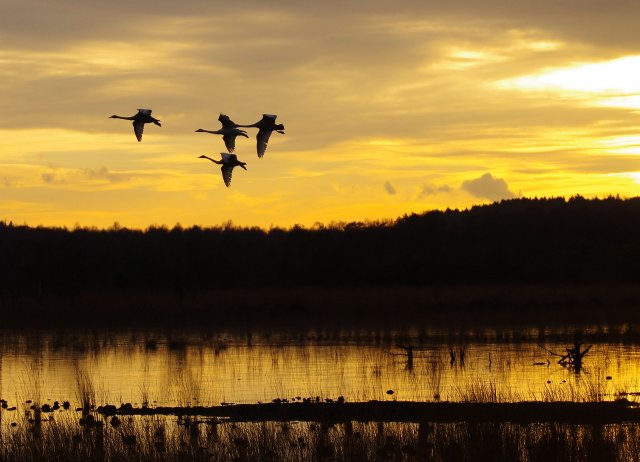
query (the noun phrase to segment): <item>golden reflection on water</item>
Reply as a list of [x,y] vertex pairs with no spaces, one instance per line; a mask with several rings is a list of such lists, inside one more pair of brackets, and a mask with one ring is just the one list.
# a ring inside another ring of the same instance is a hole
[[[162,406],[268,402],[276,398],[292,400],[302,398],[335,399],[342,395],[348,401],[386,400],[447,401],[609,400],[629,393],[640,392],[637,343],[595,342],[579,374],[555,363],[556,359],[535,344],[542,335],[555,339],[543,343],[550,350],[562,353],[571,341],[542,331],[522,338],[484,333],[482,337],[451,337],[449,333],[436,331],[420,336],[404,336],[401,343],[396,334],[350,332],[331,336],[316,333],[278,336],[187,333],[104,333],[17,335],[4,334],[1,338],[0,367],[0,397],[11,403],[22,403],[29,399],[41,403],[70,400],[75,407],[81,400],[81,388],[88,390],[96,404],[127,402]],[[412,365],[398,344],[415,345]]]

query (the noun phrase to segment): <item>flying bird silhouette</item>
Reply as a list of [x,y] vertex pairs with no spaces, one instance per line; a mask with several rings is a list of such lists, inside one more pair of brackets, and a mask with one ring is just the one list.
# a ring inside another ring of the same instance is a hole
[[273,131],[277,131],[279,133],[284,134],[284,125],[275,123],[277,116],[272,114],[263,114],[262,120],[250,125],[236,125],[239,127],[255,127],[259,129],[258,133],[256,137],[257,141],[257,153],[259,158],[263,157],[265,153],[270,136]]
[[231,182],[232,176],[232,172],[234,167],[239,166],[244,169],[247,170],[245,166],[247,164],[244,162],[238,161],[236,154],[226,153],[221,153],[221,160],[216,160],[204,155],[199,156],[198,158],[205,158],[211,161],[216,164],[221,165],[221,169],[223,180],[226,186],[229,187]]
[[114,118],[128,120],[132,120],[133,124],[134,132],[138,141],[141,141],[144,129],[144,125],[147,123],[153,123],[156,125],[161,126],[160,122],[161,121],[151,116],[152,110],[150,109],[138,109],[138,113],[133,116],[126,117],[115,115],[110,116],[110,118]]
[[248,137],[246,131],[239,129],[237,124],[236,124],[227,116],[221,113],[218,119],[222,123],[222,128],[214,131],[202,129],[195,130],[198,132],[204,132],[212,134],[223,135],[223,140],[227,149],[231,154],[235,149],[235,141],[237,136]]

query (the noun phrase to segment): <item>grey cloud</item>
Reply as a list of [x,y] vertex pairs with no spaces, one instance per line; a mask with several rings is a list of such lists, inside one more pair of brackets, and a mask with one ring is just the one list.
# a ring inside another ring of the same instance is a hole
[[492,200],[498,200],[512,198],[517,196],[513,192],[509,190],[507,183],[504,179],[493,177],[490,173],[486,173],[478,178],[471,180],[464,181],[462,184],[462,189],[477,197]]
[[132,175],[110,171],[107,167],[102,167],[98,170],[90,169],[85,169],[84,174],[87,178],[91,179],[95,179],[106,180],[113,183],[128,181],[132,178]]
[[396,190],[392,184],[388,181],[384,184],[384,187],[387,193],[391,195],[395,195],[396,194]]
[[135,176],[130,174],[110,171],[107,167],[102,167],[98,169],[86,169],[69,171],[65,172],[57,169],[48,172],[42,173],[41,177],[44,182],[48,184],[66,184],[74,182],[80,182],[86,180],[99,180],[106,181],[110,183],[119,183],[131,180]]
[[[488,44],[500,47],[509,42],[508,31],[514,27],[543,38],[562,40],[563,33],[587,43],[594,28],[603,28],[601,41],[617,40],[617,31],[633,23],[633,37],[618,38],[623,47],[632,47],[640,38],[635,29],[640,2],[613,2],[618,6],[604,11],[600,4],[575,0],[559,3],[548,0],[526,4],[501,0],[463,0],[456,2],[406,0],[395,3],[360,1],[295,2],[286,0],[267,6],[256,0],[243,2],[243,14],[238,16],[237,5],[198,0],[154,2],[153,12],[145,2],[129,2],[7,0],[0,18],[0,47],[26,57],[19,63],[0,67],[0,77],[15,71],[14,78],[0,79],[0,127],[61,127],[78,130],[114,132],[125,129],[122,124],[106,122],[108,115],[149,105],[163,120],[163,134],[191,131],[208,119],[217,127],[216,115],[220,110],[243,122],[255,122],[263,111],[279,113],[292,136],[288,140],[290,148],[313,149],[353,137],[384,136],[438,136],[447,125],[463,128],[467,140],[476,126],[496,122],[520,127],[530,121],[557,119],[564,125],[586,123],[604,118],[604,113],[584,111],[562,116],[574,108],[531,107],[524,94],[516,116],[512,105],[478,93],[478,99],[463,105],[458,99],[460,91],[450,73],[424,69],[441,57],[445,44],[475,47]],[[63,72],[74,68],[72,47],[126,41],[134,51],[157,47],[161,57],[147,69],[99,69],[100,75],[73,75]],[[553,62],[564,63],[578,54],[585,55],[597,47],[603,56],[612,52],[599,44],[532,56],[526,52],[477,71],[484,82],[504,77],[513,59],[521,60],[520,73],[528,72]],[[424,89],[410,86],[421,73],[426,73]],[[49,57],[43,49],[61,52]],[[40,57],[28,57],[28,51],[37,51]],[[172,121],[171,114],[189,115]]]
[[55,174],[50,172],[46,172],[41,175],[42,180],[46,183],[49,184],[64,183],[64,181],[58,178],[57,178]]
[[430,186],[432,185],[424,184],[419,195],[419,199],[423,199],[428,196],[433,195],[440,193],[444,193],[451,192],[452,188],[448,185]]
[[[444,20],[452,20],[455,24],[466,19],[476,23],[489,22],[495,27],[506,29],[525,26],[534,29],[548,29],[556,34],[575,36],[585,42],[594,41],[615,42],[622,46],[639,43],[636,18],[640,15],[640,6],[638,2],[622,0],[611,1],[605,9],[602,2],[581,0],[522,2],[503,0],[463,0],[454,2],[441,0],[409,0],[393,2],[373,2],[366,0],[347,2],[328,0],[324,2],[304,2],[282,1],[265,6],[264,2],[256,0],[243,2],[240,17],[236,4],[194,0],[180,2],[161,0],[154,1],[152,9],[147,2],[114,1],[106,2],[89,1],[75,2],[62,0],[54,2],[6,0],[3,4],[3,14],[0,18],[0,29],[4,36],[15,37],[15,44],[30,43],[35,47],[49,46],[59,40],[71,42],[93,38],[127,39],[137,31],[150,29],[153,22],[162,19],[170,19],[179,24],[185,18],[219,17],[217,28],[226,34],[233,34],[234,30],[242,30],[247,22],[245,18],[252,13],[267,25],[279,28],[281,20],[293,17],[299,22],[305,18],[308,34],[326,35],[335,24],[347,31],[366,18],[381,19],[398,22],[409,21],[416,26],[438,24]],[[181,33],[188,34],[190,30],[186,26]],[[160,28],[156,35],[163,35]],[[248,36],[260,37],[254,33]],[[53,40],[43,40],[44,36]]]

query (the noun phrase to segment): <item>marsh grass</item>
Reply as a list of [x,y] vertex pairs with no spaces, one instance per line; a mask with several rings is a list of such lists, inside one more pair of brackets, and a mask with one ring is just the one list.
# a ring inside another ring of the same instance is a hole
[[116,426],[96,415],[97,425],[80,427],[77,413],[70,411],[52,413],[53,418],[36,424],[22,421],[15,427],[1,425],[0,459],[19,462],[78,461],[209,461],[375,461],[390,460],[477,461],[481,460],[502,461],[637,461],[640,454],[640,424],[574,425],[555,423],[521,425],[506,423],[455,423],[309,422],[278,422],[238,423],[199,418],[125,417]]
[[510,401],[506,395],[498,393],[495,382],[491,381],[486,381],[476,380],[464,386],[455,385],[454,387],[453,394],[456,401],[471,403],[489,403],[508,402]]
[[578,376],[578,379],[574,382],[565,381],[552,383],[546,383],[539,394],[532,393],[530,397],[533,400],[547,402],[595,402],[610,401],[622,398],[630,398],[629,394],[624,387],[614,385],[609,381],[604,378],[604,374],[596,367],[593,373],[586,375]]
[[76,400],[79,402],[84,414],[88,414],[90,409],[92,409],[96,404],[96,394],[92,378],[86,370],[77,366],[75,377],[76,377]]

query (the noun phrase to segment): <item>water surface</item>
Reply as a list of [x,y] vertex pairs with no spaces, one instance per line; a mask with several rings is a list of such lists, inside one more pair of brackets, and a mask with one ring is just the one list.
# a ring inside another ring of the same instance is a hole
[[[524,327],[503,330],[425,328],[400,332],[369,330],[346,331],[262,332],[183,331],[73,332],[3,333],[0,339],[0,396],[15,406],[30,400],[41,404],[69,400],[76,406],[87,393],[94,405],[125,402],[163,406],[268,402],[274,399],[336,399],[341,396],[348,401],[387,400],[437,401],[610,400],[622,396],[632,398],[640,389],[640,351],[632,326],[596,327],[565,327],[559,328]],[[577,335],[593,346],[579,371],[556,364],[557,359],[538,345],[562,354]],[[412,362],[402,346],[414,346]]]

